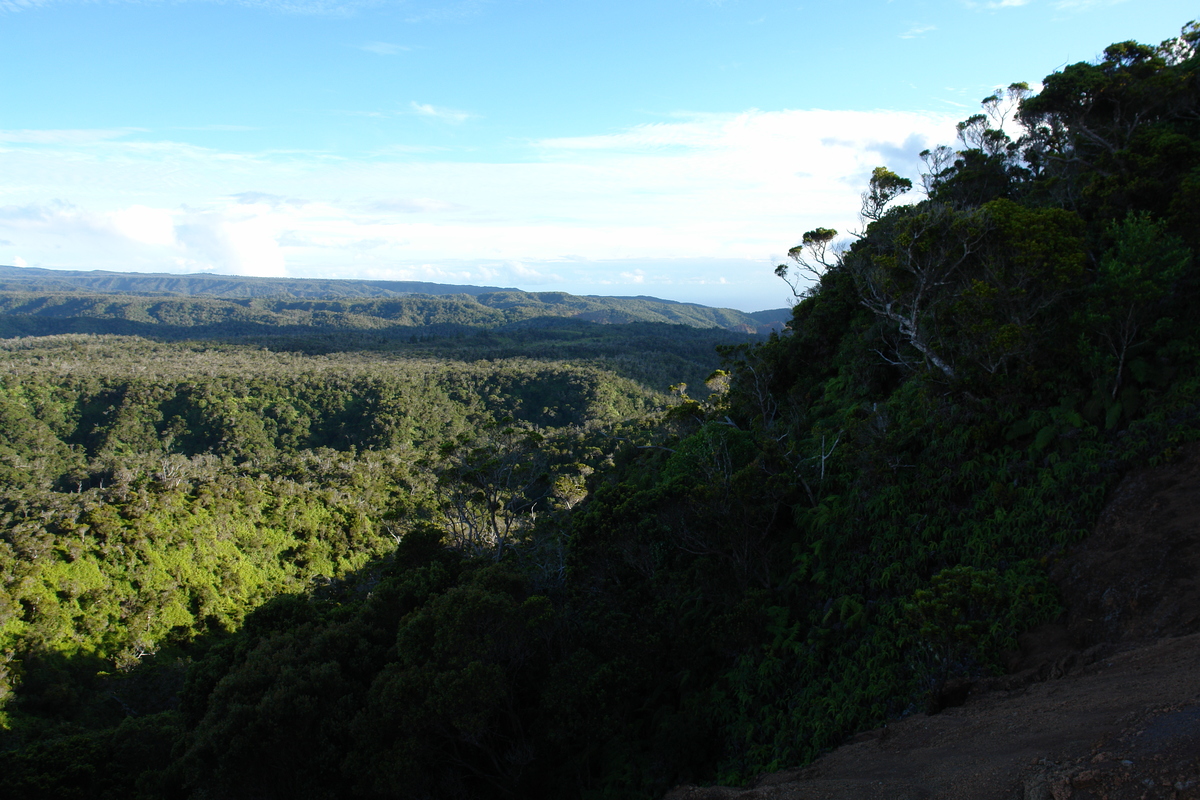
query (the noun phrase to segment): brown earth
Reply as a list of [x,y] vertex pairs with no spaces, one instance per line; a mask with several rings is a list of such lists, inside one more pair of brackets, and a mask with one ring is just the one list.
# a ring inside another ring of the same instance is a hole
[[960,800],[1132,800],[1142,798],[1200,800],[1200,447],[1189,447],[1173,464],[1132,474],[1117,487],[1093,534],[1062,557],[1051,573],[1062,590],[1067,612],[1062,620],[1021,636],[1021,650],[1009,659],[1010,674],[974,685],[962,705],[932,715],[912,716],[854,738],[805,768],[763,776],[749,789],[683,786],[670,791],[664,800]]

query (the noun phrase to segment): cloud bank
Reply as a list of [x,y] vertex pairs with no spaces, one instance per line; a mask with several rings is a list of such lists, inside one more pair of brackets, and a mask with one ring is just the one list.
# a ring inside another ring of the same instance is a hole
[[356,160],[315,153],[229,153],[166,141],[138,141],[110,132],[30,132],[0,137],[0,241],[0,264],[21,258],[33,266],[154,271],[207,271],[252,275],[400,278],[537,287],[619,294],[649,294],[728,306],[734,296],[748,309],[783,305],[784,291],[771,270],[804,231],[822,225],[845,231],[854,226],[861,192],[873,167],[884,164],[915,179],[920,169],[918,151],[953,139],[955,115],[811,110],[752,111],[736,114],[680,114],[663,121],[590,136],[542,139],[525,143],[525,160],[501,163],[415,161],[404,152]]

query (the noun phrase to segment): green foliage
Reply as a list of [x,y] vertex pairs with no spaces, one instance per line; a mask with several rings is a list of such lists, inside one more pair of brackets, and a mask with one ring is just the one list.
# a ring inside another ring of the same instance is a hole
[[[1176,310],[1195,297],[1187,235],[1163,212],[1176,184],[1158,159],[1169,150],[1186,165],[1197,137],[1194,50],[1177,47],[1173,62],[1154,49],[1127,44],[1109,48],[1101,65],[1070,68],[1036,99],[1017,86],[1023,121],[1046,124],[1015,144],[994,127],[1002,98],[985,100],[987,112],[959,125],[963,152],[929,151],[928,201],[865,217],[867,231],[794,309],[793,334],[736,356],[726,407],[761,437],[756,445],[779,460],[806,490],[793,508],[793,565],[771,610],[758,649],[745,649],[723,679],[730,702],[718,711],[729,749],[720,774],[729,781],[812,757],[847,733],[920,706],[947,680],[994,668],[998,653],[1018,632],[1059,612],[1041,564],[1089,530],[1110,487],[1123,470],[1198,434],[1192,381],[1195,327]],[[1116,143],[1116,157],[1098,146]]]
[[869,220],[877,220],[883,215],[885,207],[894,199],[911,190],[913,184],[911,180],[902,177],[885,167],[876,167],[873,171],[870,179],[868,189],[862,194],[862,218]]
[[170,763],[172,746],[180,731],[178,716],[169,712],[151,716],[125,719],[111,729],[87,733],[78,733],[38,743],[20,750],[0,753],[0,768],[3,772],[5,793],[12,797],[51,798],[58,800],[159,800],[163,798],[184,796],[165,768]]
[[905,617],[913,629],[918,647],[925,651],[936,678],[933,695],[937,695],[954,671],[970,672],[970,664],[988,660],[988,654],[995,653],[1005,637],[1003,609],[1009,604],[1003,594],[998,575],[994,569],[979,570],[966,565],[959,565],[932,575],[927,588],[918,589],[904,605]]
[[[589,298],[497,291],[444,299],[393,297],[127,300],[103,324],[151,325],[159,333],[235,318],[246,336],[274,327],[285,352],[213,341],[172,343],[80,335],[0,342],[0,678],[5,704],[2,769],[21,790],[71,796],[657,797],[679,781],[735,782],[811,759],[855,732],[935,704],[944,685],[995,671],[1018,634],[1062,612],[1045,567],[1093,528],[1110,488],[1130,469],[1163,462],[1200,436],[1200,321],[1187,311],[1196,301],[1197,27],[1157,48],[1124,42],[1048,78],[1039,96],[1016,83],[959,126],[961,150],[927,150],[926,200],[887,210],[909,182],[880,167],[863,197],[864,232],[844,251],[831,228],[813,229],[790,254],[800,273],[779,269],[798,295],[787,332],[757,344],[725,337],[721,371],[704,351],[720,341],[702,330],[538,319],[550,307],[614,321],[648,301],[595,307]],[[97,320],[95,298],[78,291],[9,307]],[[465,319],[517,321],[454,339]],[[397,331],[416,318],[441,327],[404,342]],[[1003,125],[1016,103],[1027,134],[1013,143]]]
[[1076,321],[1082,330],[1081,350],[1097,383],[1104,387],[1110,409],[1123,408],[1118,399],[1128,371],[1137,384],[1146,385],[1155,368],[1141,356],[1151,344],[1167,340],[1176,326],[1175,317],[1187,312],[1178,302],[1179,290],[1192,261],[1192,254],[1179,238],[1166,233],[1165,226],[1146,215],[1131,213],[1122,220],[1111,223],[1107,231],[1113,245],[1102,257],[1086,302],[1078,313]]
[[[558,476],[587,474],[604,459],[611,428],[664,399],[596,367],[516,360],[468,364],[364,355],[304,356],[242,348],[75,336],[4,343],[5,378],[0,379],[0,467],[0,575],[0,699],[9,699],[10,728],[18,740],[47,721],[88,727],[94,705],[89,687],[97,671],[134,672],[162,652],[240,627],[247,613],[276,595],[344,577],[389,552],[398,540],[434,522],[457,547],[455,497],[466,497],[485,520],[506,519],[505,541],[534,540],[532,522]],[[520,440],[521,486],[503,480],[498,465],[511,459]],[[51,680],[50,658],[75,658],[83,671]],[[474,494],[496,486],[499,492],[477,505]]]
[[[357,332],[392,338],[463,333],[477,328],[504,329],[569,320],[603,324],[655,323],[755,333],[783,320],[781,314],[768,313],[765,321],[739,311],[648,298],[581,297],[559,292],[488,291],[478,287],[470,294],[425,294],[380,290],[384,297],[373,296],[372,284],[328,282],[345,293],[313,300],[311,290],[296,287],[294,281],[227,279],[217,282],[184,278],[118,276],[100,283],[88,275],[55,272],[52,278],[38,278],[44,271],[0,267],[0,333],[6,336],[76,332],[107,333],[193,339],[245,337],[290,332],[346,334]],[[119,293],[107,293],[113,285],[123,287]]]
[[1195,226],[1186,225],[1189,213],[1182,205],[1188,179],[1200,162],[1194,111],[1200,90],[1194,47],[1196,27],[1186,25],[1181,36],[1156,48],[1128,41],[1109,46],[1098,63],[1076,63],[1046,77],[1042,91],[1022,102],[1018,118],[1030,133],[1020,142],[1023,156],[1039,179],[1026,190],[1035,199],[1073,207],[1101,222],[1123,219],[1129,211],[1144,211],[1168,222],[1168,230],[1189,237],[1189,244],[1196,247]]

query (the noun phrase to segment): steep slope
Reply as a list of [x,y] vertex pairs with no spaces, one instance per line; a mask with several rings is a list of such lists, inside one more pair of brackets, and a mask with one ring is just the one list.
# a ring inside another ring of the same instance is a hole
[[1192,446],[1176,463],[1131,474],[1117,488],[1093,534],[1067,553],[1053,570],[1068,609],[1063,619],[1022,636],[1022,651],[1010,657],[1010,674],[974,685],[964,704],[933,716],[915,715],[858,736],[806,768],[764,776],[750,789],[679,787],[667,795],[668,800],[752,800],[859,800],[863,798],[906,798],[996,800],[1200,798],[1200,599],[1194,586],[1200,571],[1200,448]]

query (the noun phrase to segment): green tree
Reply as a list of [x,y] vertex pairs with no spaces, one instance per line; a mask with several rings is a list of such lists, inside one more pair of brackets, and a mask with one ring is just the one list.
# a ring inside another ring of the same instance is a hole
[[[1085,305],[1077,320],[1084,327],[1085,344],[1091,367],[1111,381],[1110,400],[1117,400],[1132,360],[1142,347],[1154,339],[1169,333],[1176,324],[1175,314],[1184,310],[1174,303],[1175,291],[1192,261],[1192,255],[1179,238],[1166,233],[1164,223],[1131,211],[1122,221],[1110,223],[1108,232],[1114,244],[1102,257]],[[1138,361],[1138,371],[1144,373],[1149,366],[1143,361]]]

